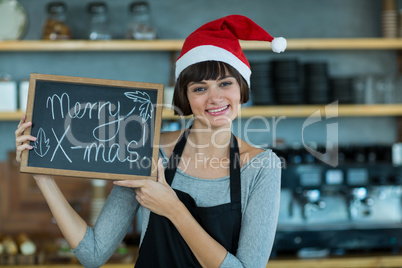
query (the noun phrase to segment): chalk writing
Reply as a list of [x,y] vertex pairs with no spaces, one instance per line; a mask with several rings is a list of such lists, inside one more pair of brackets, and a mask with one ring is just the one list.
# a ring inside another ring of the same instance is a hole
[[[80,120],[84,120],[93,119],[99,122],[91,131],[94,142],[84,145],[74,144],[68,148],[72,150],[83,150],[83,155],[81,159],[89,163],[101,161],[106,163],[121,162],[127,162],[131,163],[136,162],[140,157],[136,149],[139,143],[137,139],[118,143],[114,142],[119,134],[122,126],[121,122],[137,112],[143,124],[153,117],[153,104],[148,93],[136,90],[132,92],[124,92],[125,97],[132,100],[133,104],[129,111],[122,115],[122,106],[120,101],[110,102],[112,101],[78,102],[73,102],[68,92],[53,94],[47,97],[45,107],[50,113],[50,118],[54,120],[69,119],[71,124],[71,119]],[[68,162],[72,163],[72,160],[63,144],[65,139],[70,141],[74,140],[69,123],[62,133],[56,133],[55,129],[51,128],[54,137],[55,143],[50,161],[51,162],[59,155],[63,156]],[[49,140],[41,127],[37,133],[38,139],[35,148],[36,153],[43,158],[50,149]],[[145,127],[142,130],[142,145],[145,145],[147,131]],[[106,136],[107,129],[111,134]]]
[[59,148],[71,164],[72,161],[67,154],[64,149],[61,145],[61,143],[64,139],[70,128],[70,126],[69,125],[59,140],[53,128],[52,127],[52,131],[54,135],[55,139],[57,142],[57,144],[54,150],[52,157],[50,161],[53,161],[54,157]]

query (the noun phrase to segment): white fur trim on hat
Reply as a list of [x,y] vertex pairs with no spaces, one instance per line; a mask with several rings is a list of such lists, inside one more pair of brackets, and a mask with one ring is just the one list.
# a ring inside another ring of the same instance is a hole
[[250,80],[251,72],[250,68],[237,57],[227,50],[216,46],[208,45],[198,46],[190,50],[180,58],[176,62],[176,70],[175,72],[176,80],[182,71],[189,66],[196,63],[207,61],[211,61],[211,60],[224,62],[230,65],[236,69],[243,77],[246,81],[250,87]]

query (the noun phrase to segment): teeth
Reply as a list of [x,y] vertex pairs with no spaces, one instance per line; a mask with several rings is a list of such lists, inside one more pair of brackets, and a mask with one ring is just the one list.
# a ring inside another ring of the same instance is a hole
[[218,112],[223,110],[227,108],[229,106],[225,106],[225,107],[218,109],[212,110],[208,110],[208,112]]

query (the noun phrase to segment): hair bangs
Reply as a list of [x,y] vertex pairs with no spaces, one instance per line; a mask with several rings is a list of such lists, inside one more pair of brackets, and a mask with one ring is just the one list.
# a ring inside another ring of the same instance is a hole
[[220,79],[226,76],[226,71],[227,73],[228,69],[223,62],[213,61],[205,61],[197,64],[193,65],[190,72],[186,72],[185,74],[190,77],[185,77],[185,80],[191,81],[198,82],[205,80],[215,80]]

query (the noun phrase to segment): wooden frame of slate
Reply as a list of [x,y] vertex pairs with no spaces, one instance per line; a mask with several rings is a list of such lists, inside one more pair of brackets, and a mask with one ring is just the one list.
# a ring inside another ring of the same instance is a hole
[[159,84],[99,79],[64,76],[39,74],[31,74],[30,79],[26,118],[26,122],[32,121],[32,126],[27,129],[25,134],[35,136],[38,140],[30,142],[34,149],[23,151],[20,171],[26,173],[71,176],[98,179],[111,179],[115,180],[132,179],[157,179],[157,165],[162,115],[163,97],[163,85]]

